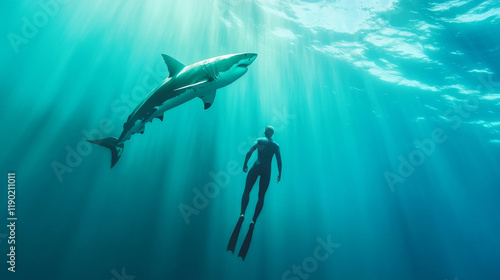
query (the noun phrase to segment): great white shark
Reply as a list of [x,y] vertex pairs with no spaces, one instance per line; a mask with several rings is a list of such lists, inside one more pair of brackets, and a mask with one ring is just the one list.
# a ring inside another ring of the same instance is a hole
[[217,89],[224,87],[234,82],[242,76],[248,71],[248,67],[256,58],[258,54],[252,53],[240,53],[220,56],[205,60],[186,66],[175,59],[165,54],[161,54],[169,70],[169,76],[160,84],[150,92],[146,98],[141,102],[129,116],[123,127],[123,131],[119,137],[108,137],[103,139],[93,140],[87,140],[88,142],[106,147],[111,150],[111,168],[117,163],[124,149],[124,142],[128,140],[135,133],[144,133],[146,123],[151,122],[156,118],[163,120],[163,116],[164,112],[182,104],[197,97],[203,100],[205,109],[210,108],[215,98]]

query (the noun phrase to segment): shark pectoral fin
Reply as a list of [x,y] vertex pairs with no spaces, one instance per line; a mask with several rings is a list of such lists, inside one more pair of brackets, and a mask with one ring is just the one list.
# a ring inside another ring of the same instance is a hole
[[215,90],[208,93],[203,96],[201,96],[199,97],[203,100],[205,108],[204,106],[204,108],[205,110],[209,108],[210,108],[214,101],[216,95],[216,91]]
[[177,74],[182,71],[183,68],[185,68],[185,65],[173,58],[172,57],[165,54],[162,54],[162,56],[167,66],[169,73],[169,78]]

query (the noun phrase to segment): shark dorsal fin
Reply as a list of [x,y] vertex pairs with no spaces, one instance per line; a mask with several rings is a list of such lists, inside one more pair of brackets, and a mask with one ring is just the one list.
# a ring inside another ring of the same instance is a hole
[[214,101],[216,95],[216,91],[214,90],[208,93],[203,96],[200,96],[204,103],[205,110],[209,108],[211,108],[210,107]]
[[162,56],[168,69],[169,73],[169,78],[179,73],[185,66],[180,62],[170,56],[166,55],[167,54],[162,54]]

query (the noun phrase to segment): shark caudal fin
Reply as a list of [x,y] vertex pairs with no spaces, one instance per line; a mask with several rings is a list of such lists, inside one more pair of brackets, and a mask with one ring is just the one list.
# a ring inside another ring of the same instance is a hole
[[111,165],[111,169],[116,164],[120,157],[123,151],[124,146],[123,143],[118,143],[118,139],[114,137],[110,137],[106,138],[97,140],[85,140],[91,143],[99,145],[107,148],[110,149],[112,157]]

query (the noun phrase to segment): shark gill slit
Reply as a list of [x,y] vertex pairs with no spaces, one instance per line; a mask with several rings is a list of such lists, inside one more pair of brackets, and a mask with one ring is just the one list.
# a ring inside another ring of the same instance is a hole
[[217,63],[212,64],[214,65],[215,69],[215,76],[220,77],[220,75],[217,65]]

